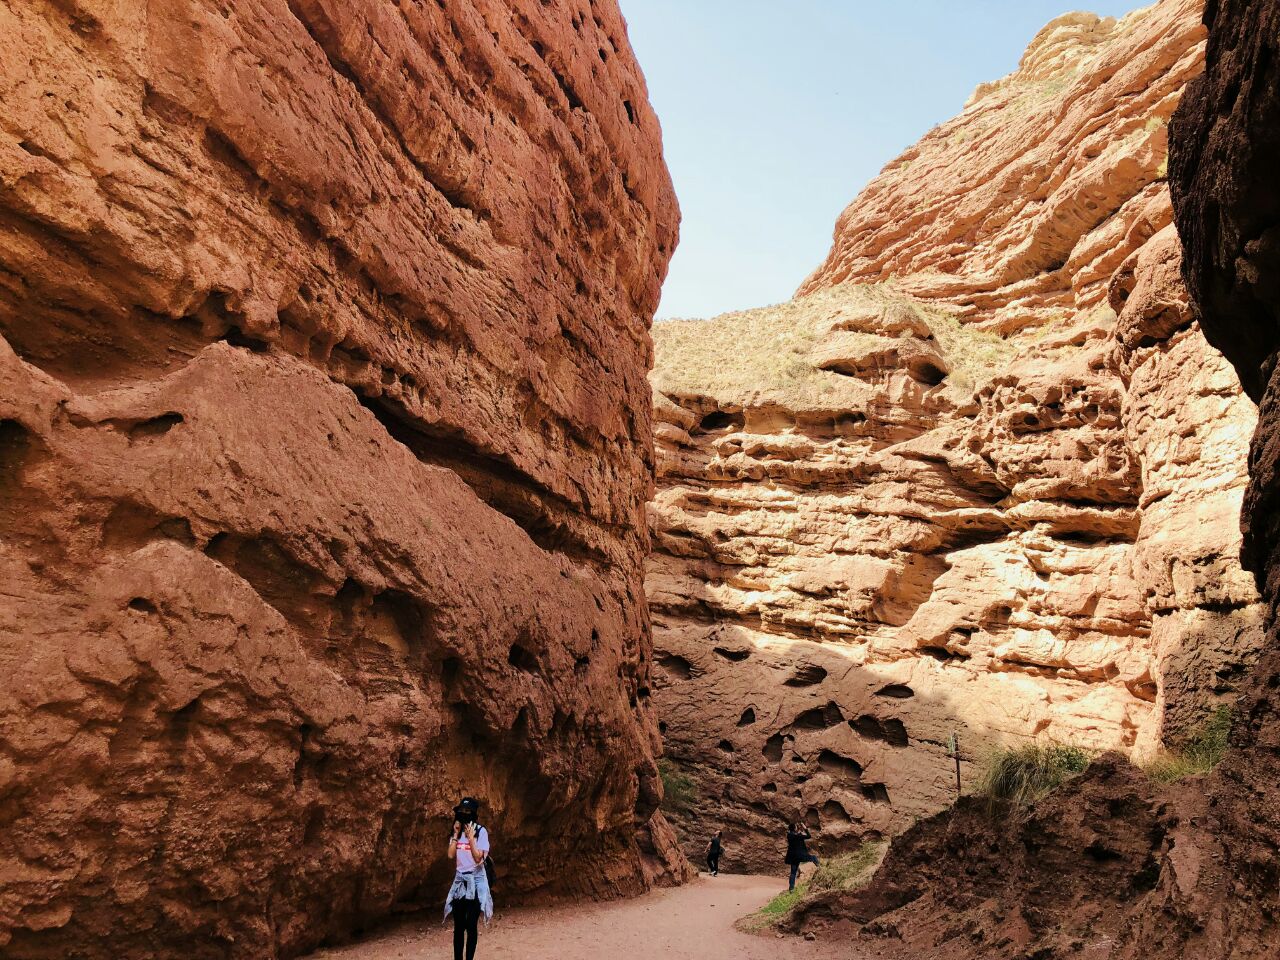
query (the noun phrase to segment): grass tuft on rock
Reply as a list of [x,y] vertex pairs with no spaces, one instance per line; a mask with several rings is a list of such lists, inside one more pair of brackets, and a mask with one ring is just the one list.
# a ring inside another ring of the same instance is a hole
[[1028,806],[1043,798],[1067,780],[1083,772],[1093,760],[1093,754],[1079,747],[1059,744],[1031,744],[1026,746],[996,750],[986,759],[975,793],[988,799],[994,810],[1002,802],[1018,806]]
[[795,889],[782,892],[754,913],[739,921],[738,926],[748,932],[758,933],[774,927],[795,909],[814,897],[824,893],[857,890],[868,883],[882,860],[889,845],[885,842],[867,842],[848,853],[835,855],[824,860],[807,880],[799,881]]
[[662,805],[665,809],[685,811],[694,806],[698,796],[697,785],[693,778],[681,772],[671,760],[663,758],[658,761],[659,772],[663,785],[664,793]]
[[1191,736],[1183,747],[1162,752],[1145,766],[1145,771],[1152,780],[1161,783],[1172,783],[1185,777],[1208,773],[1223,759],[1229,747],[1229,737],[1233,720],[1231,707],[1223,706],[1216,709]]

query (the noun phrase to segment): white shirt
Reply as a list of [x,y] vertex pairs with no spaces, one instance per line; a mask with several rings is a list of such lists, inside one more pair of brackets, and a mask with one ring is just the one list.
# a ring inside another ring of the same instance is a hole
[[[475,869],[481,869],[483,864],[477,864],[472,856],[471,849],[471,843],[464,831],[457,840],[456,855],[456,869],[460,872],[470,872]],[[490,849],[490,842],[487,829],[481,826],[475,832],[475,843],[477,851],[487,853]]]

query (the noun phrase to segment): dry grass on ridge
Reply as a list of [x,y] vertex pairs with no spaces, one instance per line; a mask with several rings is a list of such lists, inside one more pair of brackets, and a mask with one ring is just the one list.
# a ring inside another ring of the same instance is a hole
[[[906,304],[927,322],[952,371],[944,385],[959,400],[1002,370],[1018,351],[1017,343],[964,324],[950,311],[922,304],[887,284],[862,285],[848,284],[768,307],[727,313],[705,320],[667,320],[654,323],[655,365],[650,381],[657,390],[674,395],[706,395],[724,403],[748,406],[775,402],[794,410],[843,410],[865,395],[865,383],[815,366],[808,357],[838,314],[868,309],[885,309],[894,304]],[[883,339],[867,333],[868,340]]]

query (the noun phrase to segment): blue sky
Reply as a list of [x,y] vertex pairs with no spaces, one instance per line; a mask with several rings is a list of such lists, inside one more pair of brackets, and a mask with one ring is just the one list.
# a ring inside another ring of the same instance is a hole
[[[976,85],[1011,72],[1028,42],[1047,21],[1074,7],[1066,0],[620,0],[664,133],[665,152],[683,211],[681,238],[665,287],[658,317],[697,317],[784,301],[826,254],[836,216],[881,167],[936,124],[958,113]],[[1141,5],[1133,0],[1095,0],[1085,8],[1103,15],[1119,16]]]

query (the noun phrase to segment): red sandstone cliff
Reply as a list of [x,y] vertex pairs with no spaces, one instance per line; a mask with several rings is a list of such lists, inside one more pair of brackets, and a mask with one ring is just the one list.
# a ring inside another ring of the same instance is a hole
[[479,794],[497,842],[504,894],[577,892],[633,893],[679,859],[660,816],[641,565],[647,546],[642,509],[651,487],[647,330],[679,219],[660,151],[660,133],[614,2],[579,8],[541,3],[260,0],[97,3],[16,0],[0,9],[0,502],[0,947],[6,957],[285,956],[382,915],[401,902],[437,902],[448,811],[460,792]]
[[773,868],[782,818],[806,818],[830,849],[901,830],[951,804],[956,790],[947,739],[959,731],[966,784],[986,749],[1040,738],[1143,757],[1187,734],[1219,703],[1232,701],[1261,641],[1262,605],[1238,558],[1246,449],[1257,414],[1230,367],[1205,341],[1186,302],[1165,177],[1166,125],[1184,86],[1201,71],[1204,33],[1194,0],[1165,0],[1119,21],[1075,13],[1055,20],[1032,41],[1017,72],[979,89],[964,110],[890,163],[839,218],[829,259],[786,304],[704,320],[657,324],[654,382],[659,488],[651,514],[655,548],[647,578],[655,626],[656,696],[670,756],[701,790],[698,825],[722,818],[736,865]]
[[1280,165],[1280,98],[1275,55],[1280,43],[1280,8],[1273,4],[1223,0],[1205,8],[1209,35],[1204,76],[1191,84],[1171,124],[1170,179],[1191,304],[1209,340],[1229,356],[1247,390],[1260,401],[1259,423],[1249,451],[1249,483],[1242,515],[1245,563],[1257,576],[1265,606],[1265,645],[1236,711],[1231,753],[1210,776],[1158,791],[1123,762],[1104,761],[1036,807],[1024,823],[994,825],[967,803],[908,832],[895,846],[875,880],[864,892],[824,899],[799,919],[803,925],[837,927],[889,938],[883,955],[956,958],[1093,957],[1106,960],[1268,960],[1275,957],[1280,911],[1280,636],[1277,629],[1280,559],[1276,503],[1280,493],[1280,404],[1280,299],[1273,278],[1280,274],[1279,212],[1274,172]]

